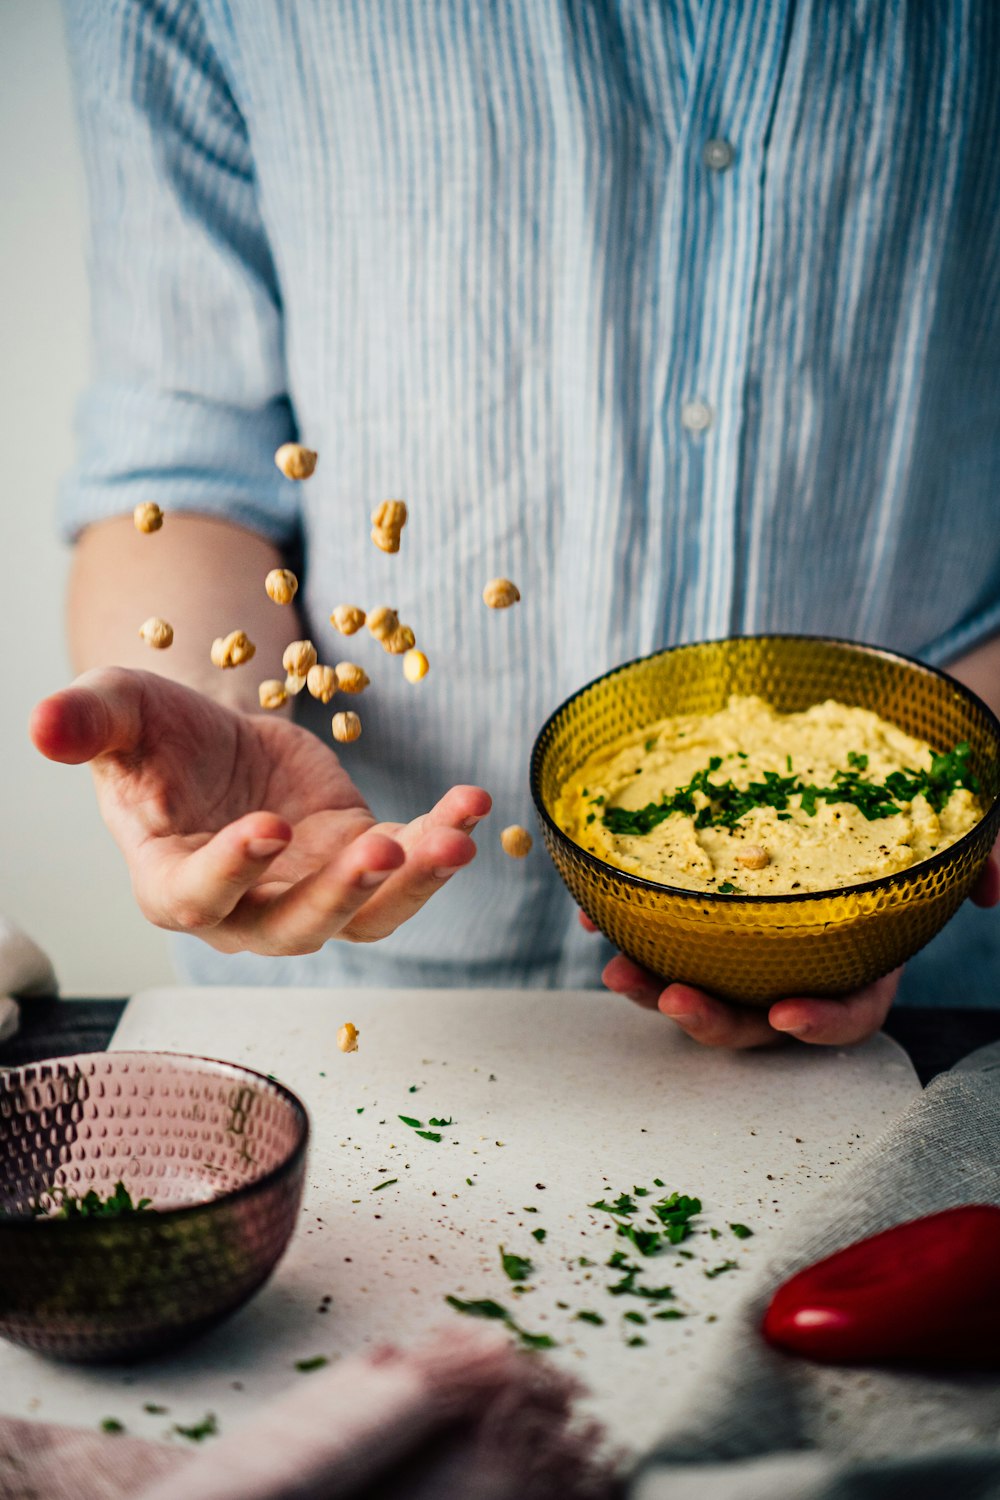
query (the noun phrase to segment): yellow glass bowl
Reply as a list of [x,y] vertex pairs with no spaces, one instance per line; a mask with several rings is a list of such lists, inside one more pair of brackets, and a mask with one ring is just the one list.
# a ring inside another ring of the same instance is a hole
[[[531,762],[531,789],[549,853],[578,905],[622,953],[666,980],[684,981],[731,1000],[762,1007],[781,997],[848,994],[902,964],[937,934],[969,893],[985,863],[1000,828],[1000,722],[976,695],[946,674],[887,650],[830,638],[764,634],[679,646],[620,666],[579,690],[554,712],[536,739]],[[763,896],[720,895],[685,890],[627,874],[581,848],[554,822],[553,809],[564,783],[592,754],[621,736],[672,715],[711,714],[723,707],[730,694],[757,694],[781,712],[800,711],[827,698],[872,710],[942,752],[967,740],[985,816],[954,845],[904,871],[877,880],[830,891]]]

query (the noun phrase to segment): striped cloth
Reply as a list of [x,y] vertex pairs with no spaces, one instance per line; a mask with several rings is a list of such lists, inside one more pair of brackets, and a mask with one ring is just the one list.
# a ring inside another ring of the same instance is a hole
[[[305,548],[304,608],[323,655],[336,649],[325,618],[336,601],[397,603],[434,665],[418,691],[382,666],[350,766],[380,814],[412,816],[454,780],[477,780],[495,792],[498,823],[530,822],[525,768],[534,732],[565,694],[615,663],[671,642],[765,629],[838,633],[946,661],[1000,629],[1000,13],[993,0],[507,0],[500,6],[421,0],[66,0],[93,216],[96,379],[81,408],[81,460],[61,502],[66,532],[144,500],[228,517]],[[478,866],[377,951],[336,945],[304,961],[231,960],[198,948],[191,971],[203,978],[505,983],[596,982],[597,948],[575,933],[569,902],[542,855],[514,865],[487,835]],[[384,557],[368,541],[370,507],[386,495],[405,495],[412,513],[400,557]],[[272,467],[274,446],[297,433],[323,456],[314,479],[294,488]],[[517,610],[487,616],[479,590],[496,573],[515,578],[524,598]]]

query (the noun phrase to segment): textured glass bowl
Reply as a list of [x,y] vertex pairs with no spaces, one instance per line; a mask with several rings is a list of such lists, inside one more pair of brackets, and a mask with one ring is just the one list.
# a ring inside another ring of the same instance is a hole
[[[301,1202],[309,1127],[305,1108],[285,1087],[243,1067],[173,1053],[117,1052],[73,1056],[21,1066],[0,1074],[0,1337],[46,1354],[79,1362],[135,1358],[180,1342],[207,1329],[239,1308],[267,1278],[291,1238]],[[36,1212],[52,1205],[52,1189],[81,1198],[92,1188],[105,1200],[121,1180],[134,1202],[151,1198],[152,1209],[121,1217],[51,1218]]]
[[[537,737],[531,760],[532,793],[550,855],[577,903],[619,950],[665,980],[681,980],[729,999],[762,1006],[785,996],[846,994],[888,972],[913,955],[940,930],[971,891],[1000,829],[1000,723],[979,698],[946,674],[882,649],[824,638],[773,635],[735,638],[678,647],[623,665],[582,688],[554,712]],[[968,740],[985,816],[956,844],[902,873],[830,892],[764,896],[717,895],[675,888],[624,873],[581,848],[557,826],[551,813],[565,781],[594,753],[622,735],[668,716],[713,713],[733,694],[757,694],[782,712],[799,711],[828,698],[872,710],[941,751]]]

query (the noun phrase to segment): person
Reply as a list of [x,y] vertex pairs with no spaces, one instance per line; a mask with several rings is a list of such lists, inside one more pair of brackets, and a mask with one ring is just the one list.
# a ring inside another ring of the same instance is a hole
[[[76,543],[69,600],[70,639],[80,681],[36,710],[34,740],[52,759],[92,763],[103,814],[123,850],[143,912],[177,934],[181,970],[193,982],[594,985],[604,958],[541,852],[514,863],[490,832],[471,872],[472,832],[491,807],[497,823],[530,822],[526,766],[533,733],[567,693],[617,663],[674,642],[759,630],[808,631],[875,641],[944,665],[1000,705],[1000,234],[1000,22],[990,0],[964,0],[945,14],[899,0],[852,19],[820,0],[639,4],[515,0],[504,6],[185,0],[66,1],[91,210],[96,378],[80,409],[81,457],[62,499],[63,526]],[[323,660],[347,652],[325,619],[336,603],[398,604],[432,663],[427,679],[411,685],[371,640],[357,647],[376,684],[362,701],[363,736],[335,756],[325,722],[299,700],[300,723],[258,713],[256,690],[294,637],[314,638]],[[754,1046],[791,1034],[816,1043],[850,1043],[882,1024],[898,974],[843,1002],[791,997],[759,1015],[648,977],[619,955],[604,978],[710,1045]],[[948,969],[939,1004],[995,990],[1000,960],[993,937],[975,968]],[[386,556],[368,540],[371,507],[397,495],[411,507],[400,553]],[[257,643],[256,666],[220,673],[208,661],[211,639],[240,627]],[[294,485],[273,466],[275,448],[298,437],[321,455],[314,477]],[[304,577],[295,605],[276,608],[261,587],[266,572],[288,563]],[[517,581],[521,604],[493,614],[478,602],[484,581],[499,573]],[[153,612],[174,623],[173,648],[153,654],[136,635]],[[163,530],[138,536],[129,513],[145,500],[164,507]],[[976,895],[995,903],[1000,879],[991,866]]]

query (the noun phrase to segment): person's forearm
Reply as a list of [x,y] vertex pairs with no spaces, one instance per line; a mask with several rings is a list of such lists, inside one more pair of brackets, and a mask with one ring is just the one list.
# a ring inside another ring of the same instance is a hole
[[[148,536],[137,532],[130,514],[92,525],[82,535],[75,549],[68,594],[68,631],[71,656],[76,671],[114,664],[153,671],[195,688],[233,707],[259,711],[258,683],[265,678],[284,678],[281,660],[285,645],[303,634],[295,605],[277,606],[267,596],[263,582],[268,571],[284,564],[277,547],[257,534],[221,520],[168,512],[162,529]],[[242,628],[257,647],[252,663],[224,671],[212,665],[209,657],[213,639]],[[174,643],[166,650],[150,649],[138,635],[141,624],[152,615],[165,619],[174,629]]]
[[951,665],[948,669],[953,675],[979,695],[996,714],[1000,715],[1000,635],[989,640]]

